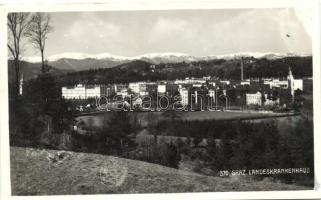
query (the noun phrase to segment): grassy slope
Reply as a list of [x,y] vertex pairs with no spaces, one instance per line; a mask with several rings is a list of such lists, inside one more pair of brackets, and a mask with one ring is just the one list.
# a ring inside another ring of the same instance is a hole
[[266,190],[293,190],[312,189],[304,187],[271,182],[267,181],[256,181],[244,179],[240,180],[236,178],[223,178],[211,177],[165,167],[159,165],[109,156],[81,153],[46,150],[40,150],[28,148],[11,147],[11,175],[12,195],[36,195],[81,194],[135,193],[185,192],[227,191]]

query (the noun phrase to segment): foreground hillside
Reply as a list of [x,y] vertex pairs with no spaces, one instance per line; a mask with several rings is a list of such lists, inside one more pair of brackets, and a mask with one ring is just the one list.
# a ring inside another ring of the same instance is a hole
[[11,179],[12,195],[48,195],[71,194],[97,194],[120,193],[150,193],[173,192],[197,192],[220,191],[236,191],[259,190],[297,190],[312,189],[306,187],[276,183],[268,181],[256,181],[248,179],[210,177],[175,169],[164,167],[160,165],[114,157],[94,154],[78,153],[65,151],[41,150],[29,148],[11,147]]

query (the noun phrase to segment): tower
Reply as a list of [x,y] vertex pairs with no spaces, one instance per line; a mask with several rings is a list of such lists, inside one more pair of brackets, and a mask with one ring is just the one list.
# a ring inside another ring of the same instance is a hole
[[19,83],[19,95],[22,95],[23,91],[23,74],[22,72],[21,77]]
[[242,82],[244,78],[243,69],[244,65],[243,67],[243,57],[241,57],[241,80]]
[[290,66],[289,68],[289,72],[287,77],[288,83],[288,88],[291,94],[292,98],[292,103],[294,99],[294,79]]

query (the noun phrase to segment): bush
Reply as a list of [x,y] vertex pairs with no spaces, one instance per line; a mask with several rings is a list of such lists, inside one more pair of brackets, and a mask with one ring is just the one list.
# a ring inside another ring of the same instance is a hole
[[170,167],[174,168],[178,168],[179,161],[181,160],[180,153],[177,148],[175,144],[171,142],[171,143],[168,144],[164,142],[161,142],[158,144],[149,141],[144,143],[138,148],[136,150],[134,154],[131,154],[130,158],[133,159],[140,160],[157,164],[159,164]]

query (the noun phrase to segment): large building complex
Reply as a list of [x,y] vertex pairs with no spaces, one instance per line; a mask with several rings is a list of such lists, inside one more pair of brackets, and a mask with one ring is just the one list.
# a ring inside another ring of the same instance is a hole
[[143,96],[148,95],[152,96],[157,95],[165,95],[171,98],[178,95],[180,96],[181,103],[185,106],[191,104],[204,104],[215,105],[216,109],[219,107],[224,107],[229,110],[230,106],[235,107],[243,108],[247,106],[273,106],[278,105],[283,106],[294,102],[295,92],[297,90],[303,91],[304,88],[309,88],[313,79],[295,79],[290,68],[286,79],[267,78],[259,79],[245,79],[237,81],[233,80],[221,80],[217,78],[206,77],[200,78],[186,78],[181,80],[149,82],[145,81],[127,83],[123,84],[91,85],[85,85],[79,84],[72,87],[62,87],[62,97],[66,99],[84,99],[95,98],[104,96],[111,97],[114,95],[118,95],[124,99],[133,97],[137,99],[145,98]]

